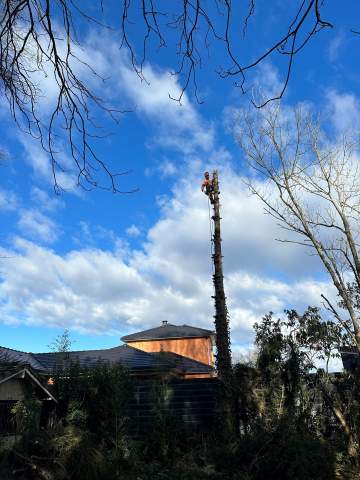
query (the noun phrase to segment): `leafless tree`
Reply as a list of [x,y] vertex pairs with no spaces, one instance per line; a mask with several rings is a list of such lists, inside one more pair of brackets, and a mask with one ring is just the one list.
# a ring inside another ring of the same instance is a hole
[[[107,105],[104,100],[94,93],[78,74],[74,64],[78,62],[97,75],[90,64],[86,64],[79,48],[79,25],[83,22],[92,22],[100,28],[108,28],[101,24],[103,1],[94,2],[102,11],[94,17],[78,6],[76,0],[0,0],[0,97],[6,98],[12,116],[19,125],[37,138],[50,155],[53,172],[55,189],[59,191],[58,173],[66,168],[58,153],[62,147],[60,138],[68,137],[61,142],[68,146],[78,178],[78,183],[85,188],[105,186],[115,192],[119,190],[119,174],[110,170],[110,162],[97,156],[91,138],[100,136],[98,127],[93,122],[94,112],[104,111],[113,117],[123,111]],[[122,0],[119,5],[121,46],[127,50],[134,69],[138,76],[146,82],[143,68],[146,61],[153,60],[159,49],[167,48],[173,59],[174,71],[181,81],[181,90],[175,100],[181,102],[185,91],[191,86],[198,98],[198,73],[204,62],[213,61],[212,53],[220,51],[224,64],[214,67],[222,78],[234,78],[235,84],[245,93],[248,87],[245,81],[247,73],[275,55],[284,59],[285,67],[282,86],[274,96],[257,105],[261,106],[276,98],[281,98],[287,88],[295,58],[321,30],[331,28],[333,24],[323,17],[325,0],[298,0],[289,5],[289,20],[279,27],[279,35],[268,44],[263,44],[257,57],[248,57],[245,39],[250,26],[256,33],[257,24],[254,20],[257,6],[256,0],[245,0],[236,3],[229,0],[179,0],[170,2],[162,0]],[[35,77],[39,72],[54,79],[58,88],[57,98],[52,112],[46,117],[39,113],[38,100],[43,93]],[[274,8],[269,1],[267,8]]]
[[[244,94],[246,90],[245,80],[247,72],[261,64],[265,60],[277,54],[285,59],[286,64],[283,84],[279,92],[273,97],[266,99],[259,107],[283,96],[289,81],[295,57],[321,29],[333,27],[331,23],[321,16],[325,0],[299,0],[290,6],[290,22],[281,27],[278,38],[268,45],[263,45],[260,54],[251,60],[246,57],[245,40],[248,27],[256,9],[256,0],[245,0],[236,5],[230,0],[181,0],[170,2],[159,0],[123,0],[121,10],[121,25],[122,43],[129,49],[133,66],[138,75],[146,80],[143,75],[143,64],[148,57],[152,41],[156,42],[159,48],[170,48],[174,43],[178,60],[174,73],[183,79],[182,90],[176,100],[181,101],[183,94],[191,84],[194,88],[195,94],[198,98],[197,72],[202,66],[203,61],[211,61],[208,53],[219,45],[223,50],[222,55],[226,63],[216,69],[222,78],[234,78],[236,84]],[[141,48],[136,48],[140,28],[144,30],[141,36]],[[139,29],[134,32],[133,25],[135,21]]]
[[341,304],[346,311],[346,317],[323,295],[325,305],[343,326],[360,352],[360,326],[357,300],[353,293],[353,287],[359,292],[360,284],[359,231],[360,219],[360,166],[358,158],[359,139],[354,135],[343,136],[335,141],[329,140],[320,125],[319,119],[314,119],[309,111],[303,106],[293,110],[281,109],[280,103],[269,106],[261,111],[243,112],[239,114],[236,135],[250,165],[265,182],[249,181],[250,190],[264,203],[266,212],[274,217],[290,236],[280,241],[297,243],[308,248],[318,256],[331,278],[340,298]]
[[[80,20],[95,21],[69,0],[0,0],[0,96],[6,99],[12,116],[19,127],[40,141],[41,145],[49,154],[52,166],[54,186],[57,193],[62,187],[58,180],[59,175],[66,167],[59,159],[60,138],[68,145],[79,184],[85,188],[92,188],[98,186],[108,188],[115,192],[119,191],[117,172],[110,171],[107,162],[97,156],[91,143],[91,138],[100,135],[93,121],[92,109],[99,109],[114,117],[119,112],[106,105],[103,100],[94,94],[82,80],[74,65],[81,64],[97,75],[95,71],[78,56],[78,42],[73,20],[74,15],[78,24]],[[44,94],[39,85],[39,74],[44,78],[51,77],[57,84],[57,97],[49,114],[45,115],[39,108],[40,97]]]

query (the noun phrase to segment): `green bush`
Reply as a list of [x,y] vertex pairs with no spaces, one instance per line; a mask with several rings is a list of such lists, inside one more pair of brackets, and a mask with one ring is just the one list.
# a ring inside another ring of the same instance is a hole
[[42,402],[38,400],[34,399],[27,399],[29,400],[19,401],[12,407],[11,412],[16,428],[16,432],[20,434],[33,432],[36,431],[39,427],[41,410],[42,406]]
[[311,435],[281,426],[277,430],[269,431],[264,429],[245,436],[232,445],[215,447],[212,453],[216,466],[216,470],[224,473],[227,478],[257,480],[334,480],[336,468],[334,451],[326,442]]
[[87,418],[87,414],[81,408],[81,404],[77,401],[71,401],[69,404],[67,413],[66,418],[66,422],[68,425],[75,426],[80,428],[84,428],[86,426]]

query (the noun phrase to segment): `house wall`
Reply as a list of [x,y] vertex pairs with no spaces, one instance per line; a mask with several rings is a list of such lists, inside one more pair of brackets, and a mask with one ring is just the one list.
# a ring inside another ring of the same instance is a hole
[[212,350],[212,343],[210,337],[203,337],[199,338],[190,338],[172,339],[152,340],[142,341],[126,342],[131,346],[150,353],[163,351],[166,352],[172,352],[198,361],[213,366],[214,364],[214,358]]
[[185,380],[177,379],[170,380],[166,382],[160,381],[143,380],[134,384],[134,394],[128,407],[129,427],[129,434],[137,437],[146,436],[154,431],[159,414],[158,405],[161,405],[161,411],[172,419],[176,429],[192,434],[196,431],[204,432],[209,431],[217,427],[218,419],[218,402],[221,397],[222,385],[217,378],[206,378],[204,379],[189,379]]
[[26,397],[26,393],[25,389],[24,380],[20,379],[10,379],[10,380],[0,385],[0,401],[9,400],[16,400],[14,401],[24,400]]

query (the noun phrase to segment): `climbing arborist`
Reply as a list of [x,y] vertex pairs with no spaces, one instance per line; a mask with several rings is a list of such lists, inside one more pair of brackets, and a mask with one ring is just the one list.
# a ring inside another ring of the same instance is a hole
[[210,178],[209,172],[206,171],[204,174],[204,179],[202,183],[201,189],[209,198],[211,203],[213,204],[213,180],[211,179]]

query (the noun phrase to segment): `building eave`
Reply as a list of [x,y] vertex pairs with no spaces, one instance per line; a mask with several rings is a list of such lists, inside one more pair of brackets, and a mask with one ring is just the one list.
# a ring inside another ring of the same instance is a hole
[[41,389],[45,392],[49,399],[54,401],[55,403],[59,403],[58,402],[54,396],[49,392],[49,390],[44,387],[41,383],[27,368],[24,368],[0,380],[0,385],[7,382],[8,381],[15,378],[24,378],[27,374],[33,382]]
[[128,344],[137,342],[142,341],[150,342],[155,340],[158,341],[175,340],[203,338],[210,338],[214,337],[214,333],[213,335],[204,335],[184,336],[177,336],[171,337],[173,336],[164,337],[144,338],[138,338],[134,339],[126,340],[126,337],[122,337],[121,339],[124,343]]

